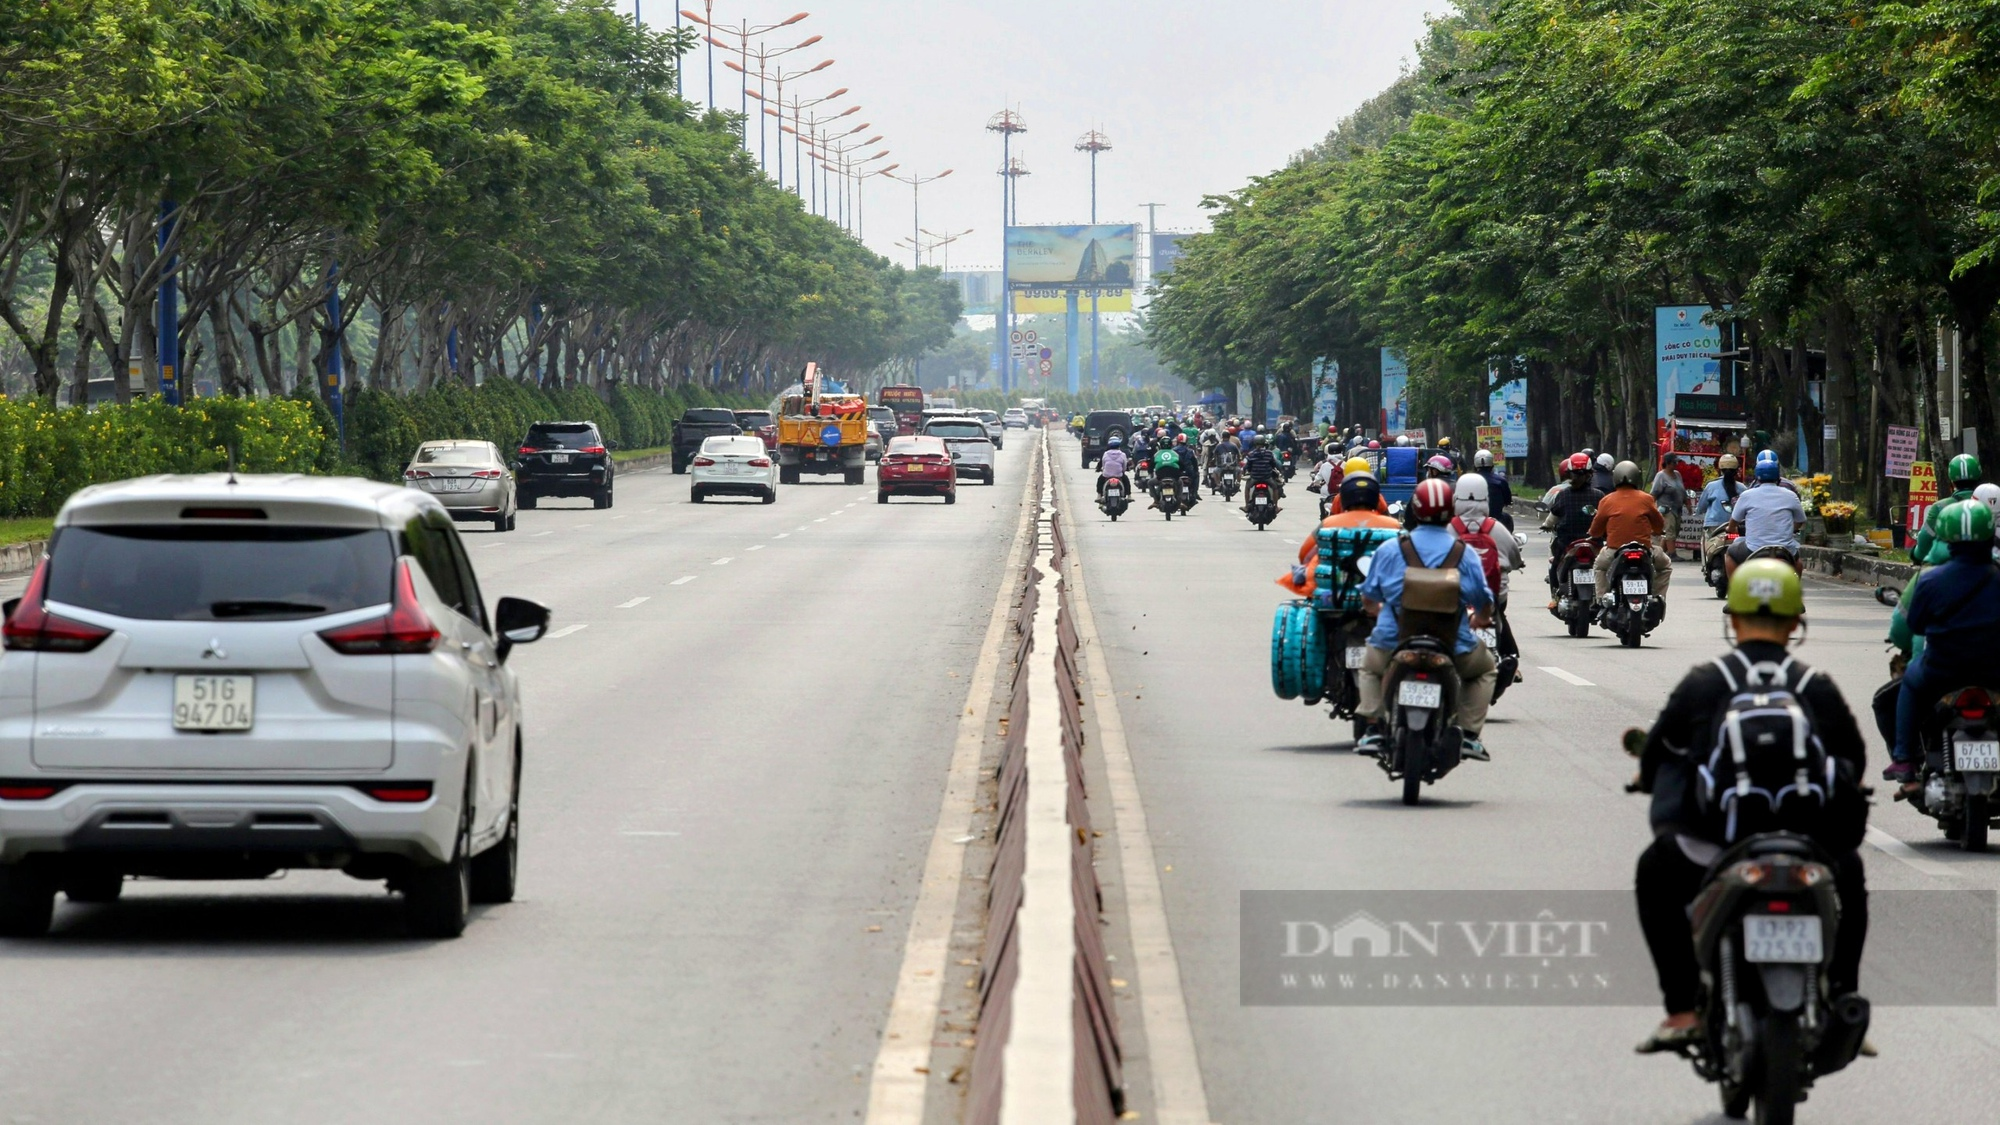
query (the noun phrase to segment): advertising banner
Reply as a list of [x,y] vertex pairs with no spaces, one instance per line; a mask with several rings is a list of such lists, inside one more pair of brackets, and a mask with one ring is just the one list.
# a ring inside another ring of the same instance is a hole
[[1113,288],[1129,290],[1134,280],[1138,228],[1131,224],[1009,227],[1006,232],[1006,260],[1010,284],[1017,289]]
[[1497,459],[1505,459],[1504,446],[1501,426],[1483,425],[1476,428],[1477,448],[1486,450]]
[[1918,461],[1910,464],[1907,506],[1906,527],[1912,532],[1921,528],[1925,523],[1929,508],[1935,504],[1938,496],[1938,486],[1934,462]]
[[1885,476],[1896,479],[1907,479],[1911,477],[1911,467],[1917,458],[1919,445],[1917,428],[1890,424],[1887,428]]
[[1182,252],[1180,243],[1192,235],[1184,232],[1155,232],[1151,237],[1151,278],[1155,283],[1164,275],[1171,272]]
[[1490,396],[1489,409],[1491,420],[1501,430],[1502,445],[1492,451],[1497,458],[1523,458],[1528,456],[1527,391],[1525,379],[1515,379],[1496,388]]
[[[1066,290],[1058,288],[1021,288],[1017,286],[1014,292],[1014,311],[1016,315],[1065,315],[1068,307]],[[1129,288],[1105,288],[1095,290],[1097,297],[1096,309],[1100,313],[1130,313],[1134,308],[1132,292]],[[1091,290],[1085,289],[1078,293],[1078,313],[1087,315],[1091,310]]]
[[1312,371],[1315,391],[1312,422],[1322,427],[1337,421],[1339,365],[1336,360],[1323,357],[1314,361]]
[[1408,376],[1407,363],[1400,354],[1387,347],[1381,350],[1381,375],[1382,433],[1386,439],[1406,431],[1409,423]]
[[1656,306],[1656,365],[1657,387],[1656,418],[1663,418],[1673,413],[1676,395],[1689,394],[1716,395],[1722,392],[1720,363],[1715,354],[1720,350],[1720,327],[1704,323],[1702,318],[1712,312],[1709,305]]

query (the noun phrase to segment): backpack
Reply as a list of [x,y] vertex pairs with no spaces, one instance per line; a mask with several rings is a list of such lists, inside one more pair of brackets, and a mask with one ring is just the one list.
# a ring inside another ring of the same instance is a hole
[[1399,536],[1400,551],[1406,565],[1398,621],[1404,636],[1427,636],[1450,644],[1457,640],[1462,607],[1459,565],[1467,548],[1463,541],[1454,543],[1438,567],[1425,566],[1408,533]]
[[1496,521],[1490,517],[1484,519],[1476,530],[1467,527],[1462,517],[1455,517],[1450,526],[1468,547],[1478,553],[1489,591],[1497,596],[1501,588],[1501,562],[1499,548],[1491,533]]
[[1816,674],[1787,658],[1783,664],[1754,663],[1738,652],[1714,661],[1731,690],[1730,698],[1715,719],[1710,752],[1697,768],[1697,806],[1709,837],[1729,845],[1754,834],[1779,831],[1793,832],[1818,839],[1827,835],[1833,818],[1830,813],[1843,780],[1814,730],[1813,716],[1802,692]]
[[1154,459],[1156,470],[1170,470],[1179,468],[1179,456],[1172,447],[1161,449]]

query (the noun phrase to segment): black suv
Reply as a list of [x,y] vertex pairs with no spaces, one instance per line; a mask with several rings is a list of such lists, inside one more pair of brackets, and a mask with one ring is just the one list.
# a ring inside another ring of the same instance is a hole
[[1132,412],[1121,410],[1096,410],[1086,415],[1082,443],[1082,467],[1087,469],[1100,459],[1112,436],[1117,436],[1123,441],[1128,438],[1135,427]]
[[593,422],[533,422],[519,448],[515,469],[519,508],[534,508],[541,497],[590,497],[598,510],[612,507],[614,467],[610,452],[616,445],[604,439]]

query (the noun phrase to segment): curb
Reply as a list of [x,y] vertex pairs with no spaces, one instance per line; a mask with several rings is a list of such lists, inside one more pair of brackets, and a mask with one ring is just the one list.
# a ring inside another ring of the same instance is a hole
[[1902,588],[1917,571],[1916,566],[1823,547],[1803,546],[1800,552],[1806,571],[1817,575],[1862,584]]
[[0,577],[11,577],[31,572],[46,550],[47,540],[40,539],[0,545]]

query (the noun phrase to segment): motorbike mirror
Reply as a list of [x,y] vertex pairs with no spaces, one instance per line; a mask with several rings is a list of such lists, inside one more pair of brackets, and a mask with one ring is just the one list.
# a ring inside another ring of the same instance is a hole
[[1622,746],[1628,755],[1636,758],[1642,755],[1648,736],[1645,730],[1638,728],[1628,728],[1621,737]]
[[1874,594],[1875,599],[1880,603],[1891,608],[1898,608],[1900,601],[1901,591],[1890,587],[1877,587]]
[[1548,505],[1540,501],[1536,501],[1533,506],[1534,510],[1539,514],[1546,515],[1550,510]]
[[1355,558],[1354,563],[1357,571],[1362,577],[1366,578],[1370,572],[1372,564],[1372,556],[1364,554]]

